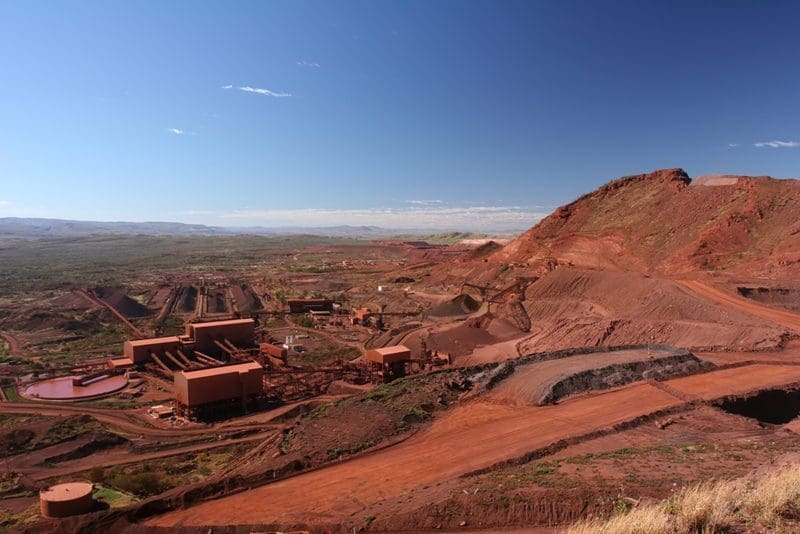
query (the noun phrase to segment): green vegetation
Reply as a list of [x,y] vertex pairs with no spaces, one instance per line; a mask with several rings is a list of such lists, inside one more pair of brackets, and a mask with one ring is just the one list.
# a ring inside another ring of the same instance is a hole
[[151,274],[183,273],[188,270],[199,273],[215,271],[250,271],[254,265],[265,262],[270,255],[276,252],[324,244],[344,245],[364,242],[352,239],[299,235],[270,237],[266,236],[151,236],[95,235],[76,238],[23,240],[0,240],[0,277],[3,281],[0,297],[22,292],[74,289],[90,286],[113,286],[128,282],[133,278]]
[[314,328],[314,322],[312,318],[305,315],[301,315],[303,316],[293,318],[293,321],[298,325],[302,327],[309,328]]
[[46,433],[37,443],[37,448],[41,448],[74,439],[79,436],[90,433],[95,432],[105,431],[104,426],[89,416],[84,415],[82,416],[69,417],[63,420],[60,420],[50,427]]
[[116,352],[121,353],[122,344],[128,337],[127,332],[119,326],[108,324],[102,325],[101,330],[90,335],[67,343],[62,346],[62,352],[67,352],[71,353],[91,350],[100,347],[109,347],[116,350]]
[[377,444],[377,440],[373,439],[347,446],[344,446],[327,449],[327,460],[332,461],[344,456],[349,456],[360,452],[372,447]]
[[487,480],[491,488],[503,491],[516,489],[530,486],[547,487],[576,487],[578,482],[560,471],[562,464],[558,461],[539,461],[518,466],[514,466],[502,469],[487,475]]
[[7,529],[14,531],[39,518],[39,508],[38,503],[24,510],[24,511],[18,514],[14,514],[10,511],[4,508],[0,507],[0,528]]
[[95,500],[104,502],[112,508],[121,508],[129,505],[135,502],[136,498],[129,494],[100,485],[96,485],[93,493],[93,497]]
[[3,392],[8,401],[13,402],[21,402],[25,400],[19,394],[16,385],[9,385],[7,386],[3,386]]
[[284,433],[282,440],[278,447],[279,451],[283,454],[287,454],[291,446],[291,443],[294,436],[294,430],[290,430]]
[[108,468],[95,467],[85,475],[95,483],[109,489],[123,492],[141,498],[153,496],[176,487],[200,481],[228,463],[242,451],[236,446],[207,451],[197,454],[124,466],[116,466]]

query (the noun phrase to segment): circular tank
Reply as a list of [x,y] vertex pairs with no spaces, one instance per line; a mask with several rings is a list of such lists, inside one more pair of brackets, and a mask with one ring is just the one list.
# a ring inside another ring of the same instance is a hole
[[101,396],[123,389],[127,384],[127,378],[123,375],[114,375],[94,380],[83,385],[76,385],[75,381],[76,377],[69,376],[49,379],[37,382],[25,388],[25,396],[49,400],[73,400]]
[[44,517],[58,518],[87,513],[93,511],[94,504],[92,498],[93,484],[86,482],[74,482],[55,485],[40,491],[40,512]]

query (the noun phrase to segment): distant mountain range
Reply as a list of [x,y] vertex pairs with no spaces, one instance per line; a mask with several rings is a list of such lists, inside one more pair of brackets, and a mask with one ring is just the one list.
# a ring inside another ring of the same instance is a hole
[[0,219],[0,238],[34,239],[79,237],[97,234],[164,236],[212,236],[257,235],[270,236],[306,234],[332,237],[369,239],[386,238],[399,235],[440,234],[441,230],[422,229],[416,230],[394,230],[373,226],[288,227],[269,228],[263,227],[241,227],[231,228],[172,222],[116,222],[82,221],[55,219],[6,217]]

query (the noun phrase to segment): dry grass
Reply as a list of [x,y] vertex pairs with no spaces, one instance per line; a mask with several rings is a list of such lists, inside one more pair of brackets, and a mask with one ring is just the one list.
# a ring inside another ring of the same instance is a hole
[[669,515],[660,506],[644,506],[635,508],[627,513],[615,516],[608,520],[594,519],[581,522],[570,527],[568,531],[571,534],[671,534],[674,530]]
[[673,523],[677,523],[681,531],[710,533],[722,531],[730,526],[735,520],[735,515],[741,501],[741,486],[733,481],[720,481],[718,482],[706,482],[684,489],[666,504],[666,508],[673,513]]
[[784,469],[777,469],[760,478],[752,489],[746,493],[742,508],[747,515],[757,522],[767,525],[773,525],[779,518],[779,513],[786,511],[787,507],[792,508],[791,512],[796,515],[800,507],[800,465],[793,465]]
[[786,525],[787,518],[796,519],[800,516],[800,463],[783,467],[751,480],[705,482],[686,488],[662,503],[637,507],[627,513],[615,516],[607,520],[591,519],[576,523],[566,530],[571,534],[603,533],[608,534],[659,534],[691,532],[709,534],[720,532],[760,530],[775,531],[790,531],[798,524]]

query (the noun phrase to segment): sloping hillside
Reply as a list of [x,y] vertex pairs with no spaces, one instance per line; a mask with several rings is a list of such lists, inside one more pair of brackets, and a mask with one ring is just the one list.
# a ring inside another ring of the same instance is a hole
[[676,282],[634,273],[609,272],[562,267],[544,276],[527,288],[524,305],[532,323],[531,336],[520,344],[521,354],[581,346],[620,345],[638,343],[660,343],[697,350],[721,350],[730,349],[743,351],[776,349],[782,345],[788,335],[786,328],[763,319],[704,299]]
[[669,169],[624,178],[611,182],[559,209],[490,257],[490,263],[526,265],[541,271],[550,270],[555,264],[609,270],[632,270],[673,274],[700,270],[725,271],[758,276],[785,276],[800,273],[800,181],[757,177],[723,176],[703,177],[693,182],[682,169]]

